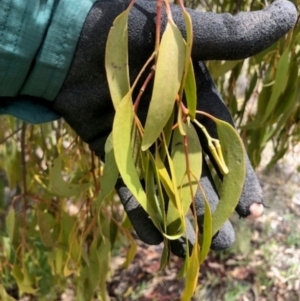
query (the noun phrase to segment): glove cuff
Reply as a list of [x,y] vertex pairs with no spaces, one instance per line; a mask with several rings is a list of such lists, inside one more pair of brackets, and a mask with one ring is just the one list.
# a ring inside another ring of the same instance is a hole
[[[47,1],[42,5],[37,0],[31,1],[5,0],[1,0],[0,5],[0,20],[1,34],[0,63],[0,80],[1,84],[0,89],[0,96],[7,97],[15,97],[21,95],[27,95],[42,98],[48,100],[54,100],[58,93],[65,79],[73,57],[83,24],[89,11],[96,0],[75,0]],[[35,113],[30,110],[24,110],[24,116],[16,116],[20,118],[28,121],[35,120]],[[15,116],[13,108],[9,113]]]

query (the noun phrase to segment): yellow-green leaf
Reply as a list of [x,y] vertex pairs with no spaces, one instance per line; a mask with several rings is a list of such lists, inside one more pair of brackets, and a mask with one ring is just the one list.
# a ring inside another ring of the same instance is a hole
[[205,205],[204,217],[203,226],[203,231],[201,245],[200,259],[199,260],[201,265],[203,263],[210,250],[211,243],[212,239],[212,218],[210,206],[205,194],[203,194],[203,197]]
[[116,110],[118,105],[129,90],[130,86],[129,81],[128,58],[128,17],[131,7],[130,5],[126,10],[115,19],[112,27],[109,33],[106,45],[105,59],[105,63],[107,78],[108,83],[113,104]]
[[27,272],[23,269],[26,267],[21,268],[15,264],[13,268],[11,273],[14,278],[16,281],[21,294],[24,293],[33,294],[31,295],[36,295],[36,294],[38,290],[33,288],[33,284],[29,278],[28,277]]
[[218,79],[234,68],[237,64],[241,62],[241,60],[237,60],[235,61],[227,61],[223,62],[219,61],[214,61],[210,62],[209,66],[209,70],[213,79],[216,80]]
[[[182,136],[177,127],[174,131],[172,141],[172,157],[174,165],[174,168],[178,186],[177,189],[178,189],[183,208],[183,213],[186,214],[195,195],[198,186],[198,182],[200,179],[202,167],[202,150],[200,142],[196,131],[193,125],[191,124],[187,128],[187,134],[186,138],[187,140],[188,154],[185,153],[184,141],[184,137]],[[188,174],[189,174],[191,182],[189,180]],[[189,165],[187,167],[187,160]],[[188,155],[188,158],[185,156]]]
[[287,84],[289,76],[288,74],[289,68],[289,60],[290,52],[289,48],[286,48],[284,52],[280,58],[278,63],[278,67],[276,72],[275,83],[272,89],[272,93],[267,106],[266,110],[264,111],[262,123],[268,118],[274,109],[277,103],[280,96],[283,92]]
[[53,229],[54,224],[54,220],[52,216],[49,214],[38,209],[37,210],[37,214],[39,230],[42,242],[47,247],[52,247],[53,245],[53,241],[51,236],[51,232]]
[[134,239],[130,239],[130,245],[129,249],[126,254],[126,259],[123,265],[124,265],[125,268],[128,268],[130,264],[133,260],[137,252],[137,244],[135,240]]
[[132,102],[130,93],[126,95],[117,108],[113,124],[113,140],[114,152],[117,165],[122,178],[124,182],[128,188],[140,204],[146,211],[151,217],[156,226],[159,227],[161,221],[158,215],[155,210],[148,201],[146,194],[142,186],[137,172],[135,166],[132,156],[131,141],[131,135],[134,115]]
[[220,141],[225,162],[229,170],[229,173],[223,176],[223,180],[219,194],[220,194],[220,201],[213,215],[213,226],[212,235],[216,234],[216,233],[233,213],[241,195],[245,179],[245,174],[246,170],[245,163],[245,151],[241,139],[235,129],[228,123],[213,117],[210,117],[216,122],[218,135]]
[[0,283],[0,300],[7,301],[18,301],[12,297],[11,296],[7,294],[6,290]]
[[6,227],[8,235],[11,241],[12,243],[14,238],[15,224],[15,211],[13,207],[11,207],[7,215],[6,220]]
[[199,261],[199,252],[200,252],[198,243],[195,243],[193,247],[191,256],[187,259],[187,265],[185,279],[185,286],[181,299],[181,301],[190,301],[195,291],[197,284],[199,272],[199,266],[200,268]]
[[105,148],[105,163],[100,183],[101,183],[101,189],[99,194],[97,198],[97,206],[99,209],[99,207],[104,199],[111,193],[114,188],[115,185],[119,174],[117,166],[115,160],[113,149],[112,135],[110,134],[107,139],[106,141]]
[[180,87],[184,67],[185,49],[185,45],[180,32],[176,25],[172,22],[168,22],[167,26],[162,38],[157,61],[153,92],[146,121],[144,134],[142,144],[142,150],[146,150],[153,144],[160,134],[168,121],[173,109],[175,100]]
[[64,180],[61,173],[62,171],[62,161],[61,157],[59,157],[54,160],[52,168],[50,170],[50,174],[49,176],[51,189],[58,194],[62,196],[67,197],[78,196],[84,192],[84,191],[88,186],[88,184],[82,185],[78,184],[70,183]]
[[188,111],[189,111],[189,115],[190,115],[192,119],[195,118],[197,106],[197,89],[195,79],[194,70],[193,65],[191,60],[188,68],[186,80],[185,85],[185,93]]

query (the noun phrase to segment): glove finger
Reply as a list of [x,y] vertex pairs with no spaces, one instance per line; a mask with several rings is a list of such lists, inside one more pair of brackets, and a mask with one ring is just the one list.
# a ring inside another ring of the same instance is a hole
[[[229,111],[210,76],[208,70],[203,62],[198,62],[194,64],[197,87],[198,86],[202,88],[198,90],[197,98],[201,100],[198,105],[198,109],[206,112],[216,117],[229,123],[233,126],[235,126]],[[246,156],[246,177],[240,200],[236,208],[236,210],[240,217],[246,217],[251,216],[255,217],[260,215],[262,212],[264,207],[263,200],[263,193],[259,181],[247,155]],[[206,117],[200,117],[199,120],[206,128],[210,135],[214,138],[218,138],[216,124],[210,119]],[[222,176],[217,165],[208,148],[207,141],[202,132],[197,129],[198,134],[201,140],[201,143],[205,152],[209,155],[210,159],[219,175],[221,179]]]
[[232,225],[230,221],[228,219],[215,235],[213,238],[211,246],[211,249],[214,250],[218,251],[227,249],[228,248],[234,243],[235,239],[235,233]]
[[[188,9],[193,24],[194,36],[192,58],[198,60],[206,60],[210,59],[225,60],[240,59],[248,57],[260,52],[271,45],[290,30],[295,25],[297,18],[297,12],[294,4],[286,0],[278,0],[263,10],[252,12],[241,12],[234,16],[228,13],[219,14],[202,12],[195,10]],[[129,43],[139,51],[143,48],[152,50],[155,34],[156,2],[150,1],[137,1],[130,14],[129,21]],[[179,6],[171,6],[173,18],[180,30],[185,36],[185,23]],[[162,20],[162,29],[166,27],[167,18],[164,13]]]
[[151,245],[157,245],[163,241],[163,236],[155,226],[146,211],[140,205],[132,194],[125,185],[121,179],[119,179],[116,185],[116,190],[118,194],[126,212],[139,238],[145,243]]
[[[181,258],[185,258],[187,252],[186,241],[189,245],[189,251],[190,255],[193,246],[195,242],[195,232],[190,220],[186,217],[186,231],[185,235],[176,240],[171,240],[170,242],[171,252],[175,255]],[[228,248],[234,243],[235,239],[235,235],[234,230],[230,222],[231,221],[226,221],[219,231],[214,236],[212,239],[211,250],[223,250]],[[200,227],[202,227],[203,217],[204,211],[202,211],[202,215],[198,217],[200,221],[198,221]]]

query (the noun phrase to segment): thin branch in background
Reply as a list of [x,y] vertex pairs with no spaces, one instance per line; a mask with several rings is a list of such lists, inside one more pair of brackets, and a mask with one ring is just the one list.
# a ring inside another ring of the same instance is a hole
[[21,246],[21,250],[22,256],[25,255],[26,237],[26,216],[28,204],[27,203],[27,194],[28,196],[27,188],[27,184],[26,179],[27,175],[26,162],[26,131],[27,125],[24,121],[22,124],[21,141],[21,166],[22,174],[23,194],[23,211],[22,216],[23,214],[22,223],[22,229]]
[[21,140],[21,167],[22,173],[23,191],[23,195],[25,196],[27,195],[27,191],[26,174],[27,170],[26,169],[26,149],[25,151],[26,145],[26,131],[27,125],[24,121],[22,125]]
[[8,139],[9,139],[16,134],[21,130],[22,130],[22,127],[21,127],[17,129],[7,136],[0,141],[0,145],[6,143]]
[[243,0],[237,0],[235,6],[234,11],[233,9],[233,14],[236,14],[240,12],[242,8],[242,6]]
[[93,179],[94,183],[95,190],[94,193],[94,197],[96,197],[97,196],[99,192],[101,187],[99,186],[99,182],[97,180],[95,172],[96,168],[95,159],[96,159],[95,157],[95,153],[93,152],[91,152],[91,167],[90,171],[92,174]]

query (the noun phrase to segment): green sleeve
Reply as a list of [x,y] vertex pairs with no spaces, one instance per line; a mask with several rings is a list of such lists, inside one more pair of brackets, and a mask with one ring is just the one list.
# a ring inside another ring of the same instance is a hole
[[23,95],[28,95],[45,99],[50,101],[55,99],[63,83],[66,76],[72,60],[84,21],[92,6],[96,0],[0,0],[0,107],[1,105],[1,98],[16,97]]

